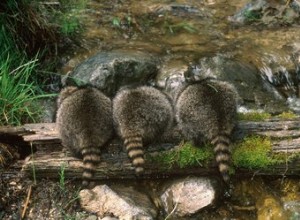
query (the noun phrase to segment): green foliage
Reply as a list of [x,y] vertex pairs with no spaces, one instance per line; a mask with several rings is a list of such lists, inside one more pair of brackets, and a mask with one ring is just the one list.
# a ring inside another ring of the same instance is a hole
[[38,95],[39,90],[38,86],[33,83],[30,79],[30,77],[36,66],[37,60],[33,60],[28,62],[22,62],[21,60],[20,66],[14,69],[10,67],[15,65],[16,60],[7,57],[7,60],[0,60],[0,111],[1,109],[0,124],[3,125],[19,125],[25,122],[33,122],[37,119],[40,114],[42,109],[37,104],[35,101],[39,98],[46,97],[46,95]]
[[79,17],[80,11],[84,9],[86,7],[87,1],[88,0],[61,0],[60,3],[60,10],[53,9],[51,14],[49,15],[52,17],[54,24],[58,24],[60,28],[60,32],[64,35],[73,35],[78,31],[80,30],[81,26],[79,21]]
[[213,151],[211,146],[206,145],[202,147],[197,147],[193,146],[190,142],[188,142],[176,149],[171,150],[166,152],[161,152],[154,156],[151,156],[149,159],[156,162],[160,164],[165,168],[169,169],[174,166],[178,166],[181,168],[200,165],[201,166],[202,166],[206,165],[209,160],[213,159]]
[[236,144],[232,154],[233,162],[236,167],[251,169],[271,169],[272,164],[273,165],[283,164],[289,162],[299,157],[299,153],[276,153],[272,152],[272,148],[271,139],[267,137],[251,136],[253,137],[248,137]]
[[271,118],[271,114],[264,112],[249,112],[247,113],[238,113],[238,118],[239,120],[254,121],[260,121],[264,120],[269,119]]
[[236,167],[239,167],[253,169],[266,168],[273,164],[274,164],[275,161],[271,158],[270,159],[271,147],[271,142],[269,138],[255,137],[247,137],[241,142],[236,145],[235,149],[232,154],[233,162]]
[[286,112],[283,112],[277,116],[280,118],[283,119],[294,119],[298,117],[296,114],[290,111]]

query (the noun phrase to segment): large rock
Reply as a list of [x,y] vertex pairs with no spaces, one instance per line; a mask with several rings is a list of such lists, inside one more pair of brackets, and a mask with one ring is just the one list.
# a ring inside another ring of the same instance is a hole
[[199,178],[193,177],[195,178],[187,178],[175,181],[174,183],[170,184],[162,194],[160,198],[164,209],[168,216],[173,215],[171,216],[183,217],[188,216],[194,214],[198,212],[202,209],[206,207],[214,205],[218,198],[221,192],[217,188],[217,181],[213,179],[203,177]]
[[95,213],[102,218],[111,214],[116,217],[122,220],[131,220],[135,219],[144,220],[148,220],[155,219],[157,213],[156,209],[148,197],[148,196],[137,191],[130,187],[120,187],[113,189],[106,185],[100,185],[90,190],[81,190],[79,196],[80,194],[80,203],[82,208],[90,212]]
[[299,22],[300,8],[300,0],[283,1],[257,0],[253,0],[244,6],[241,10],[228,19],[232,22],[239,24],[246,24],[255,23],[267,25],[289,25],[295,22]]
[[273,85],[266,81],[262,79],[261,74],[259,73],[257,68],[249,63],[247,63],[222,55],[218,55],[214,57],[208,57],[200,59],[196,65],[192,68],[187,77],[187,78],[191,78],[204,77],[200,75],[207,75],[208,77],[212,77],[232,83],[236,88],[240,97],[242,98],[242,105],[251,108],[260,108],[266,111],[274,114],[289,110],[286,103],[286,99],[278,91]]
[[156,77],[158,60],[150,54],[137,51],[116,51],[112,52],[101,52],[83,62],[75,68],[73,72],[69,74],[68,78],[64,80],[66,85],[83,85],[90,84],[98,88],[102,91],[111,96],[115,94],[116,92],[121,86],[133,83],[146,83],[150,81]]

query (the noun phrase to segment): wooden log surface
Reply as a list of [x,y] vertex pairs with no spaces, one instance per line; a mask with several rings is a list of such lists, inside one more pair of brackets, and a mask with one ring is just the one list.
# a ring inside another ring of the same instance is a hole
[[[34,174],[38,178],[59,178],[59,171],[64,168],[65,178],[80,178],[82,171],[82,161],[73,157],[67,152],[63,151],[60,142],[54,123],[48,123],[46,124],[27,124],[23,126],[11,128],[7,127],[0,128],[0,143],[7,133],[23,138],[24,142],[37,146],[37,152],[26,159],[22,165],[22,171],[27,175],[31,176]],[[300,119],[296,118],[289,120],[283,120],[275,119],[257,122],[249,121],[240,121],[236,128],[233,136],[235,141],[251,135],[266,136],[270,137],[272,142],[272,150],[275,152],[284,152],[289,153],[300,152]],[[129,161],[120,141],[117,140],[110,144],[109,149],[103,153],[101,162],[97,169],[96,179],[101,179],[116,178],[121,179],[136,178],[134,174],[134,169]],[[190,175],[197,174],[201,175],[214,174],[218,173],[213,160],[209,165],[204,167],[200,166],[185,168],[174,167],[170,169],[165,169],[156,164],[147,161],[145,169],[145,174],[141,177],[148,178],[160,178],[177,175]],[[247,170],[243,169],[236,171],[246,175],[300,175],[300,159],[296,159],[286,164],[277,165],[267,170]],[[181,139],[176,132],[173,132],[177,135],[166,138],[175,142]],[[60,147],[52,148],[55,145]],[[151,154],[149,150],[147,154]]]

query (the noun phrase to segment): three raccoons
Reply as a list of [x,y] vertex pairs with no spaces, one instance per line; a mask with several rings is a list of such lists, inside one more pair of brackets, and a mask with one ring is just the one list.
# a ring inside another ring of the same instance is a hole
[[83,185],[88,186],[95,172],[95,167],[100,160],[100,148],[111,139],[113,132],[113,123],[117,132],[124,142],[128,155],[131,160],[137,174],[144,172],[144,146],[147,144],[156,140],[173,125],[174,115],[174,109],[175,107],[175,117],[179,127],[185,139],[197,142],[207,140],[213,144],[217,162],[221,173],[225,182],[229,182],[229,176],[228,171],[231,158],[229,149],[230,137],[236,121],[236,93],[234,88],[228,83],[216,80],[207,79],[185,85],[180,91],[174,101],[174,107],[170,98],[164,93],[155,88],[148,86],[130,86],[120,89],[112,101],[97,89],[93,88],[85,88],[67,87],[61,91],[58,101],[57,123],[58,129],[63,145],[68,147],[75,155],[83,157],[84,168],[83,177]]
[[86,88],[79,88],[70,86],[62,90],[58,99],[58,108],[56,121],[58,130],[63,144],[66,147],[77,157],[83,158],[84,169],[82,177],[83,179],[82,185],[88,188],[94,174],[96,165],[100,162],[100,150],[111,138],[113,133],[112,104],[110,99],[101,92],[95,88],[88,87]]
[[214,147],[215,157],[221,174],[225,182],[229,182],[229,175],[228,171],[231,158],[229,147],[230,143],[230,137],[236,121],[236,108],[237,104],[236,101],[237,94],[233,86],[226,82],[212,79],[205,79],[200,81],[191,83],[185,86],[178,94],[175,101],[175,112],[178,125],[185,139],[198,143],[204,140],[209,141]]
[[173,108],[171,100],[167,95],[155,88],[148,86],[129,86],[121,89],[117,94],[113,100],[113,117],[117,132],[124,141],[128,155],[131,160],[137,175],[144,171],[144,149],[145,144],[152,142],[158,139],[160,135],[170,128],[173,122],[174,118]]

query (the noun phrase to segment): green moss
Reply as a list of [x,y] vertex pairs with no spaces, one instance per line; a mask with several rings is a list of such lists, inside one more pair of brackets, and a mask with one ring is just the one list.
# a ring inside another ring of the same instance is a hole
[[238,115],[238,119],[240,120],[255,121],[259,121],[269,119],[271,118],[271,114],[264,112],[249,112],[247,113],[239,113]]
[[274,162],[272,158],[270,158],[271,146],[271,142],[269,138],[255,137],[247,137],[249,138],[245,138],[242,142],[236,144],[235,148],[232,155],[234,165],[237,167],[247,168],[251,169],[266,168],[271,165],[275,163]]
[[277,116],[280,118],[283,119],[293,119],[298,117],[296,114],[290,111],[286,112],[283,112]]
[[169,151],[158,153],[158,154],[154,156],[150,156],[150,158],[149,159],[156,163],[158,163],[164,167],[164,168],[169,169],[174,166],[177,166],[181,168],[199,165],[203,166],[207,164],[207,162],[213,159],[213,150],[211,146],[206,145],[202,147],[196,147],[189,142],[188,142],[176,149],[174,149]]

